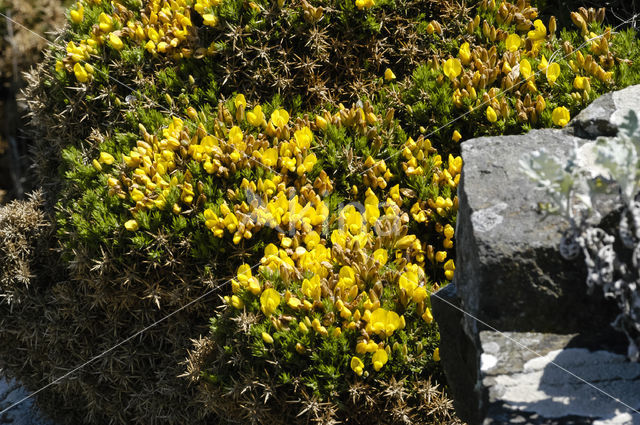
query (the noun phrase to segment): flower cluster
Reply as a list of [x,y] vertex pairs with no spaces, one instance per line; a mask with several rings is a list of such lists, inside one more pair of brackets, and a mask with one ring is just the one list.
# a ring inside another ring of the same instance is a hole
[[[460,109],[481,108],[489,124],[515,119],[518,123],[537,123],[542,118],[558,126],[564,126],[570,119],[568,106],[557,95],[565,91],[576,90],[570,94],[573,100],[580,103],[589,101],[592,97],[592,79],[597,79],[599,87],[611,84],[615,59],[609,48],[613,37],[610,28],[603,29],[600,25],[604,16],[604,10],[583,9],[572,14],[573,21],[580,28],[585,40],[589,41],[590,54],[585,54],[574,48],[572,42],[559,40],[556,36],[556,19],[552,16],[546,24],[538,16],[537,9],[525,1],[514,3],[502,1],[498,6],[494,0],[483,0],[478,7],[476,16],[468,22],[467,31],[470,41],[463,42],[459,47],[456,55],[441,62],[441,80],[448,79],[453,87],[453,103]],[[547,110],[547,102],[554,107],[550,114]]]
[[[56,63],[56,71],[73,72],[77,80],[82,83],[87,82],[93,73],[93,67],[88,61],[91,54],[98,54],[100,50],[106,46],[117,51],[123,50],[126,42],[130,47],[141,46],[151,54],[162,54],[177,60],[185,57],[211,55],[215,50],[215,46],[194,48],[195,29],[191,19],[192,9],[197,12],[206,26],[217,26],[218,19],[215,14],[215,8],[220,5],[221,0],[161,0],[146,1],[141,11],[131,10],[125,2],[116,0],[112,4],[112,12],[102,11],[97,17],[97,22],[91,22],[90,36],[76,44],[71,40],[67,47],[67,55]],[[100,2],[92,0],[79,0],[69,13],[69,19],[74,26],[85,25],[85,8],[99,10],[103,9]]]
[[[312,119],[306,115],[292,120],[288,111],[275,107],[267,116],[264,105],[249,106],[241,93],[226,105],[220,103],[217,115],[210,116],[189,106],[186,111],[187,119],[172,117],[158,135],[149,133],[143,125],[139,126],[141,140],[124,153],[102,151],[92,164],[105,175],[110,194],[128,205],[132,216],[123,226],[133,234],[141,229],[143,215],[153,211],[171,216],[196,217],[215,239],[228,239],[235,245],[253,239],[263,228],[276,229],[279,242],[267,239],[257,276],[246,263],[240,266],[226,301],[236,312],[252,311],[263,315],[263,325],[256,328],[256,336],[262,343],[303,355],[320,343],[319,338],[343,338],[352,348],[351,368],[357,375],[366,374],[370,364],[374,371],[380,371],[388,361],[405,356],[409,348],[397,334],[407,326],[430,326],[432,319],[428,294],[454,276],[455,264],[448,254],[453,248],[453,223],[458,199],[453,195],[459,181],[462,163],[461,158],[450,155],[445,165],[427,138],[410,139],[396,147],[403,156],[389,163],[370,154],[360,160],[366,191],[359,193],[354,185],[350,193],[364,204],[350,204],[332,214],[329,207],[336,183],[328,176],[333,173],[319,166],[316,154],[340,127],[380,148],[393,122],[393,114],[377,115],[369,103],[349,108],[341,106],[333,113],[326,110]],[[401,175],[430,189],[428,193],[418,194],[396,178]],[[433,230],[427,239],[409,233],[409,225]],[[224,198],[211,199],[213,184],[228,188]],[[292,332],[297,338],[280,347],[283,332]]]
[[379,198],[368,188],[363,212],[349,204],[339,212],[339,226],[327,237],[314,231],[292,237],[282,237],[278,245],[270,244],[266,247],[256,277],[248,264],[241,265],[232,284],[233,294],[224,298],[238,315],[243,311],[262,314],[268,325],[255,331],[255,338],[276,349],[294,351],[301,356],[307,356],[319,347],[324,339],[344,339],[352,350],[349,366],[356,375],[368,374],[367,370],[380,371],[390,359],[406,356],[408,349],[399,334],[408,325],[430,326],[433,320],[429,305],[429,294],[434,288],[420,265],[421,242],[415,235],[407,234],[407,227],[401,223],[409,217],[389,198],[381,212]]

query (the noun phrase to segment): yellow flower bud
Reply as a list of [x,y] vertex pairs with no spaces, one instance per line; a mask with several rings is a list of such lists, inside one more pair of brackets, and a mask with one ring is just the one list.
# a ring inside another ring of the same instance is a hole
[[496,111],[490,106],[488,106],[486,110],[486,115],[487,119],[490,123],[494,123],[497,121],[498,117]]
[[139,224],[138,223],[135,219],[131,219],[124,223],[125,228],[129,231],[135,231],[139,228]]
[[384,77],[386,81],[391,81],[396,79],[396,77],[392,70],[389,68],[387,68],[384,73]]
[[124,45],[120,37],[114,33],[110,33],[109,36],[109,41],[111,45],[114,49],[119,51],[122,49]]
[[261,335],[263,340],[266,344],[273,344],[274,340],[272,336],[269,334],[263,331]]
[[70,16],[71,20],[73,23],[78,24],[82,22],[84,17],[83,13],[84,9],[83,5],[79,2],[77,2],[75,10],[70,10]]

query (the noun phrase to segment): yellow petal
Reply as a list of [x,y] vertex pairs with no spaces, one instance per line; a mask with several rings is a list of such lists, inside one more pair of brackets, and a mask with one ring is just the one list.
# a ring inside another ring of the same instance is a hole
[[449,58],[445,63],[443,69],[444,74],[450,79],[452,80],[456,78],[462,72],[462,68],[460,60],[456,58]]
[[521,39],[519,35],[515,34],[510,34],[506,39],[505,43],[506,45],[507,50],[514,52],[518,50],[521,44]]
[[553,85],[559,76],[561,71],[560,65],[559,64],[554,62],[550,64],[547,68],[546,72],[546,76],[549,83],[549,84]]

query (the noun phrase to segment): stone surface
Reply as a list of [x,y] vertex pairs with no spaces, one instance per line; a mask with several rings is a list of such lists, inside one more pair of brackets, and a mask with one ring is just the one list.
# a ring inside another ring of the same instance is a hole
[[[602,308],[603,299],[586,295],[585,288],[586,268],[581,264],[567,261],[560,257],[558,248],[563,231],[568,228],[568,224],[558,216],[545,216],[538,212],[538,204],[547,202],[546,196],[521,170],[517,160],[533,150],[543,148],[561,158],[566,157],[575,145],[586,142],[562,130],[534,130],[525,135],[474,139],[462,144],[464,167],[458,192],[459,208],[456,233],[457,239],[457,256],[455,280],[464,309],[479,319],[501,330],[517,330],[563,333],[577,332],[606,325],[615,318],[615,306],[610,302],[608,308]],[[473,329],[477,322],[466,320]]]
[[[564,411],[563,422],[558,422],[546,411],[512,408],[519,406],[543,405],[507,391],[508,386],[502,385],[503,393],[495,392],[498,387],[482,379],[481,364],[487,368],[494,362],[492,373],[503,373],[505,379],[516,376],[532,358],[518,357],[516,348],[510,352],[514,362],[503,364],[499,358],[484,356],[480,332],[486,330],[523,333],[534,332],[539,335],[575,335],[570,338],[557,336],[530,343],[546,350],[543,355],[571,359],[576,352],[568,351],[564,344],[572,343],[571,348],[598,350],[606,349],[619,361],[625,350],[624,337],[609,326],[618,313],[613,300],[605,300],[601,293],[587,294],[585,265],[579,261],[566,261],[557,253],[561,237],[569,225],[557,216],[546,216],[539,211],[539,203],[547,203],[546,194],[524,175],[518,162],[524,155],[541,148],[564,159],[575,147],[586,147],[601,136],[613,137],[630,108],[640,113],[640,85],[603,96],[595,101],[563,129],[534,130],[525,135],[479,138],[462,143],[463,170],[458,190],[459,206],[456,231],[457,258],[453,289],[445,288],[432,297],[435,318],[440,326],[442,362],[459,417],[470,424],[491,423],[597,423],[624,423],[624,412],[615,415],[602,412],[585,415],[583,410],[575,413],[554,402],[549,405]],[[614,186],[609,192],[594,203],[605,223],[612,222],[618,207]],[[572,387],[558,384],[554,395],[552,388],[526,390],[540,397],[547,394],[550,400],[572,397]],[[585,393],[575,393],[576,398],[568,401],[579,404],[594,397]],[[580,149],[578,161],[587,165],[594,160],[584,153],[589,149]],[[526,375],[541,379],[549,376],[546,366],[543,373]],[[600,359],[607,364],[614,364],[609,357]],[[570,383],[570,375],[565,374],[565,383]],[[640,395],[640,384],[633,390]]]
[[568,126],[567,130],[582,138],[593,139],[603,136],[614,136],[617,134],[619,125],[622,123],[630,110],[634,110],[640,113],[640,86],[631,86],[622,90],[605,94],[599,98],[575,117]]
[[[43,418],[38,410],[33,404],[33,400],[30,399],[23,402],[2,415],[0,415],[0,424],[25,425],[54,425],[53,423]],[[29,394],[26,390],[13,381],[9,381],[0,378],[0,411],[1,411],[24,398]]]
[[619,424],[640,425],[640,414],[631,409],[640,410],[640,364],[628,362],[624,355],[602,350],[593,351],[587,348],[573,347],[576,335],[565,335],[484,331],[479,334],[483,352],[481,356],[481,381],[486,390],[487,414],[484,425],[515,423],[542,424]]
[[474,390],[478,377],[479,367],[475,344],[463,330],[464,316],[457,293],[456,285],[452,283],[431,296],[432,307],[435,317],[437,317],[441,336],[440,349],[440,357],[447,360],[443,363],[448,379],[448,390],[454,397],[454,407],[459,416],[466,418],[470,422],[477,422],[481,420],[480,413],[480,400]]

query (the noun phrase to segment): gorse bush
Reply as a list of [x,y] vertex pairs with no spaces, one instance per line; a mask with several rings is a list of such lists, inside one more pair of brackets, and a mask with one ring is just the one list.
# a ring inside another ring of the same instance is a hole
[[[535,126],[564,126],[577,111],[600,94],[636,81],[637,42],[633,31],[618,32],[601,24],[604,11],[584,10],[573,16],[578,29],[556,28],[555,19],[541,17],[530,3],[484,2],[468,6],[446,1],[403,1],[339,0],[322,3],[276,1],[79,1],[68,12],[69,24],[59,36],[65,46],[52,49],[34,74],[28,93],[37,145],[31,160],[56,237],[51,243],[61,261],[50,266],[59,281],[35,285],[43,298],[38,326],[55,356],[31,365],[13,355],[11,365],[33,387],[62,367],[71,368],[180,308],[177,314],[102,358],[72,382],[47,390],[55,395],[43,401],[73,422],[176,423],[203,421],[274,423],[455,423],[439,364],[438,333],[430,308],[430,293],[451,281],[455,272],[454,243],[458,184],[462,167],[458,142],[479,135],[521,132]],[[42,317],[60,318],[44,325]]]

